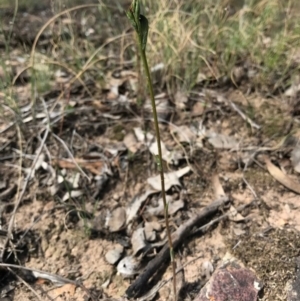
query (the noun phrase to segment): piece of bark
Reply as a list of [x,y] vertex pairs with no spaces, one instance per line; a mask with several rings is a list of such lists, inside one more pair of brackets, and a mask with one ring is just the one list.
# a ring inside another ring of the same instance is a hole
[[[141,296],[145,291],[149,284],[149,280],[158,274],[165,266],[164,264],[170,260],[170,250],[167,242],[154,259],[150,261],[146,267],[136,280],[132,283],[126,291],[126,294],[129,298]],[[173,248],[175,249],[188,237],[192,230],[192,228],[198,224],[204,219],[212,215],[218,211],[222,207],[229,204],[230,200],[226,197],[224,197],[213,202],[205,208],[201,210],[199,214],[193,218],[189,220],[178,228],[172,235]]]

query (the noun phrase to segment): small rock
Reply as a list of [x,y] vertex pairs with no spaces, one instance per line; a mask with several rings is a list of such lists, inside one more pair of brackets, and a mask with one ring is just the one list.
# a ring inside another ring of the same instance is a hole
[[204,263],[203,261],[202,268],[202,275],[204,278],[205,276],[207,280],[209,279],[214,270],[212,263],[209,261],[205,261]]
[[125,278],[131,278],[135,275],[138,274],[141,268],[140,259],[133,256],[126,256],[120,261],[117,267],[118,274],[122,275],[124,279]]
[[231,258],[231,259],[227,261],[216,270],[210,279],[202,289],[194,301],[208,301],[212,300],[217,301],[228,301],[226,300],[235,301],[256,301],[258,296],[258,292],[262,289],[262,283],[258,280],[255,274],[250,270],[242,266],[235,258]]
[[118,201],[120,199],[120,195],[118,193],[114,193],[113,195],[113,199],[116,201]]

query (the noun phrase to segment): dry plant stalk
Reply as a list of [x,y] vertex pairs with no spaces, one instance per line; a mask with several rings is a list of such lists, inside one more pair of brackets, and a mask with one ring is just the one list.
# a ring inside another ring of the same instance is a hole
[[170,251],[170,257],[172,265],[173,277],[173,292],[174,300],[176,300],[176,266],[171,233],[169,224],[168,213],[168,205],[166,199],[166,195],[164,179],[164,172],[162,154],[159,126],[157,113],[152,82],[146,55],[146,49],[148,33],[148,21],[145,16],[140,14],[140,5],[139,0],[133,0],[130,7],[126,13],[128,18],[132,24],[137,34],[137,37],[140,55],[143,63],[148,85],[152,107],[156,136],[157,140],[158,154],[158,161],[157,163],[159,168],[161,180],[162,194],[163,201],[164,205],[164,215],[168,240],[169,247]]

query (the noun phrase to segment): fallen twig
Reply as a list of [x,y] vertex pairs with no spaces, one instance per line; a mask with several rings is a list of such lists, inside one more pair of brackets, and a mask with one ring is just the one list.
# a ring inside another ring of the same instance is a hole
[[[138,301],[146,301],[150,299],[166,284],[171,280],[172,280],[173,276],[172,276],[167,279],[159,282],[148,292],[144,295],[142,297],[138,298]],[[213,220],[199,228],[195,230],[190,233],[190,236],[193,235],[205,232],[206,231],[212,226],[222,220],[225,220],[230,214],[231,213],[226,213],[221,216]],[[252,205],[255,201],[256,200],[252,200],[252,201],[246,204],[237,207],[237,212],[241,212],[242,211],[246,208]],[[176,272],[177,273],[187,266],[188,265],[201,257],[203,255],[201,255],[184,264],[181,268],[177,269]]]
[[79,287],[84,291],[90,296],[91,300],[96,301],[96,299],[92,296],[87,288],[83,285],[81,281],[76,281],[57,275],[47,272],[35,269],[17,265],[14,264],[0,263],[0,267],[4,267],[10,269],[14,268],[15,269],[19,269],[31,272],[35,278],[40,278],[45,279],[54,283],[58,285],[68,284],[72,284],[77,287]]
[[[197,229],[192,232],[191,235],[202,233],[206,231],[212,226],[217,223],[223,220],[224,220],[229,217],[231,213],[229,211],[221,216],[213,220]],[[246,204],[241,205],[238,207],[236,209],[237,212],[240,212],[246,208],[252,205],[255,201],[256,200],[252,200],[252,201]]]
[[[151,290],[141,297],[137,299],[139,300],[137,301],[144,301],[151,300],[161,288],[173,279],[173,275],[168,278],[169,279],[162,280],[155,285]],[[203,257],[202,253],[199,257],[198,255],[197,257],[192,259],[183,265],[176,269],[176,274],[177,274],[183,270],[184,268],[197,260],[202,257]]]
[[[149,283],[149,280],[153,278],[164,266],[164,263],[168,261],[170,257],[169,252],[170,252],[168,243],[164,245],[164,246],[158,254],[154,259],[150,261],[142,273],[129,287],[126,291],[127,296],[130,298],[140,296],[143,292]],[[223,197],[213,202],[201,211],[199,214],[182,225],[172,234],[173,247],[176,248],[189,236],[192,231],[192,228],[202,221],[203,219],[207,218],[218,211],[222,206],[229,204],[230,200],[226,197]]]

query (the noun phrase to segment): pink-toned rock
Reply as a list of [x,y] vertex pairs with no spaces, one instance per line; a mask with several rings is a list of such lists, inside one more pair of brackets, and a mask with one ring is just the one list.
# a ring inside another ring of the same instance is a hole
[[235,301],[257,301],[258,293],[262,287],[262,283],[258,280],[255,274],[250,270],[244,267],[234,259],[225,263],[221,266],[215,271],[210,279],[202,289],[194,301],[228,301],[226,300]]

